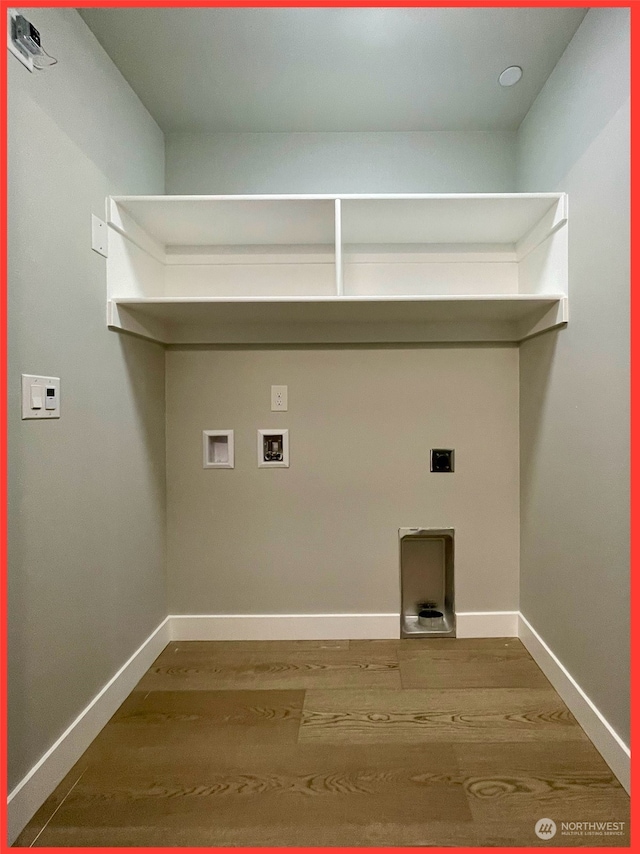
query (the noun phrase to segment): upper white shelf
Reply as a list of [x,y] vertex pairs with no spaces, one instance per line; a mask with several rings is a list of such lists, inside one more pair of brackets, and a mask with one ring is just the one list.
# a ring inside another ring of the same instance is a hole
[[567,322],[567,199],[564,193],[532,194],[456,194],[241,196],[120,196],[107,199],[108,247],[107,271],[109,326],[167,343],[293,341],[517,341]]
[[543,193],[539,194],[359,195],[327,196],[111,196],[110,224],[120,224],[119,210],[128,213],[152,239],[163,246],[188,246],[333,244],[335,239],[334,207],[336,199],[340,199],[342,208],[342,242],[348,244],[515,244],[528,234],[549,210],[563,200],[564,193]]

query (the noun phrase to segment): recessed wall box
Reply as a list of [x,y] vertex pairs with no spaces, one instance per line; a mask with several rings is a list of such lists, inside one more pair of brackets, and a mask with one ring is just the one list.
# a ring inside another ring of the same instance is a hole
[[401,600],[401,637],[452,637],[456,635],[454,600],[454,528],[449,528],[399,528]]
[[203,468],[221,468],[234,469],[234,430],[207,430],[203,432]]
[[289,467],[289,452],[288,429],[276,428],[272,429],[259,429],[257,437],[258,467]]

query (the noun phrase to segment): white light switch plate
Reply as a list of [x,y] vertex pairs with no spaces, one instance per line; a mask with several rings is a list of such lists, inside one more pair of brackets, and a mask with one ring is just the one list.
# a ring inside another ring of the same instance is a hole
[[[56,377],[28,375],[22,374],[22,419],[45,419],[60,418],[60,378]],[[32,397],[31,392],[31,386],[42,386],[42,394],[43,404],[42,408],[36,409],[32,409],[31,404]],[[46,386],[52,386],[55,390],[56,407],[52,409],[45,408],[44,401],[46,397]]]
[[273,385],[271,388],[271,411],[288,411],[288,386],[284,385]]

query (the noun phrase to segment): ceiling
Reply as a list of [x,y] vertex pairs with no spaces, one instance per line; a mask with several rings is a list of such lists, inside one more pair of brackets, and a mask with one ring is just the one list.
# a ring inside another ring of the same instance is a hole
[[[180,8],[95,8],[78,10],[118,68],[164,131],[229,132],[495,130],[516,130],[580,23],[587,9],[563,8]],[[521,81],[511,89],[498,86],[497,78],[505,67],[516,64],[525,70]]]

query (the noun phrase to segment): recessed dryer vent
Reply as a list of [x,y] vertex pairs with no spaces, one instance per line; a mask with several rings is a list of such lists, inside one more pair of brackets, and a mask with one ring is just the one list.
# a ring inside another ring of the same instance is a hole
[[399,533],[401,592],[401,637],[455,637],[454,582],[454,528],[400,528]]

